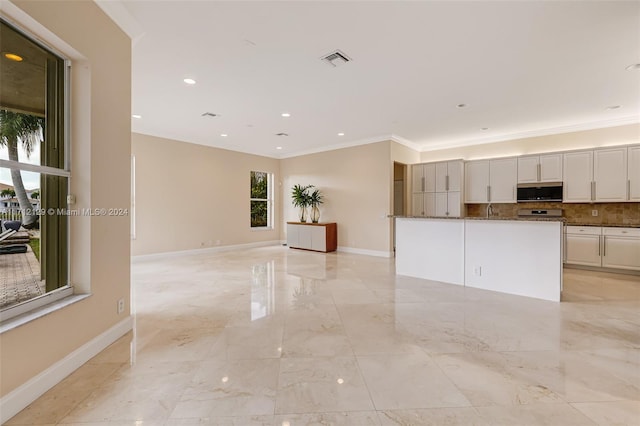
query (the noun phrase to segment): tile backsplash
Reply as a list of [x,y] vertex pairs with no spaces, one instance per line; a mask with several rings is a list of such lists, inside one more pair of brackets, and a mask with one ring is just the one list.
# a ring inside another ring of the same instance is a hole
[[[531,203],[492,204],[493,210],[493,217],[499,217],[510,218],[517,217],[518,209],[563,209],[563,215],[569,224],[600,225],[640,225],[640,203],[587,203],[533,202]],[[466,215],[472,217],[482,217],[486,216],[487,204],[466,204]],[[597,210],[598,214],[596,217],[592,215],[592,210]]]

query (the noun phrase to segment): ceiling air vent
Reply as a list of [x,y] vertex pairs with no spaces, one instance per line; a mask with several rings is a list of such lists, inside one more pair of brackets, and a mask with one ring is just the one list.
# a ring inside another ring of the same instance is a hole
[[219,117],[219,114],[217,114],[209,112],[206,112],[200,115],[203,117]]
[[339,50],[337,50],[321,58],[321,60],[325,62],[334,67],[344,64],[352,60],[343,52]]
[[276,136],[283,136],[285,137],[290,135],[287,133],[277,133]]

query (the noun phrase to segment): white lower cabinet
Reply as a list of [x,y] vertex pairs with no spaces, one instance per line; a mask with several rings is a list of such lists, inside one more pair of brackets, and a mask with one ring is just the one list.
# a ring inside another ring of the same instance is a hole
[[565,263],[568,264],[629,270],[640,270],[640,229],[631,228],[586,226],[567,226],[565,230]]
[[325,223],[321,224],[292,222],[287,222],[287,245],[291,248],[296,248],[315,251],[326,252],[336,251],[337,247],[337,223]]
[[601,227],[566,226],[566,232],[565,263],[570,264],[601,267]]
[[640,229],[622,228],[603,228],[602,266],[612,268],[632,270],[640,270]]

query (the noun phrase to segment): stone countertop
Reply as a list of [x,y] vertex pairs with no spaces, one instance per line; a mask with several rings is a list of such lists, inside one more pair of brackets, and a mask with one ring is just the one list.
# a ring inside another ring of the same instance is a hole
[[394,218],[428,219],[462,220],[479,220],[502,221],[533,221],[556,222],[565,222],[567,219],[560,217],[500,217],[495,216],[489,217],[450,217],[428,216],[416,216],[394,215],[389,215],[389,217]]
[[568,226],[579,226],[600,227],[614,227],[635,228],[640,228],[640,224],[601,224],[585,223],[575,222],[577,223],[570,222],[566,222],[567,227]]
[[488,220],[519,221],[534,221],[557,222],[564,222],[565,225],[570,226],[581,226],[606,227],[640,228],[640,224],[599,224],[575,222],[570,222],[566,217],[537,217],[533,216],[521,217],[499,217],[495,216],[489,217],[450,217],[428,216],[417,216],[395,215],[390,215],[387,217],[394,218],[428,219],[462,220],[464,219],[469,220]]

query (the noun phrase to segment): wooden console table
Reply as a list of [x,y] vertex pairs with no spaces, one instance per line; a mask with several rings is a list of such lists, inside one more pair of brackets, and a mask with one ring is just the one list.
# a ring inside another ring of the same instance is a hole
[[315,223],[287,222],[287,244],[290,248],[294,248],[324,252],[331,252],[337,250],[337,223]]

